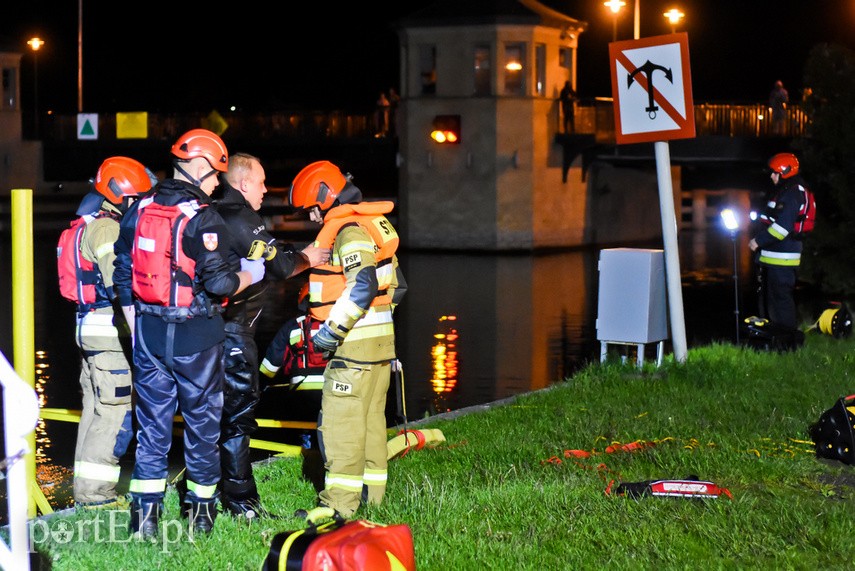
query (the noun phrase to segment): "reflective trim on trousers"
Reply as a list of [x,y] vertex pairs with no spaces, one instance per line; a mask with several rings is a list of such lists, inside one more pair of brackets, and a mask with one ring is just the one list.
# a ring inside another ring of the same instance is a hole
[[363,479],[347,474],[339,474],[327,473],[325,477],[325,489],[331,489],[336,488],[358,493],[361,492],[363,484]]
[[198,484],[189,480],[187,482],[187,489],[195,494],[199,499],[208,499],[216,496],[217,485],[204,485]]
[[74,474],[75,478],[82,478],[113,483],[119,482],[121,467],[117,465],[108,465],[91,463],[91,462],[80,461],[75,463]]
[[366,484],[371,485],[386,484],[388,476],[387,470],[378,470],[366,469],[363,476],[363,479]]
[[162,479],[142,480],[131,479],[128,492],[142,494],[162,494],[165,492],[166,482],[166,478]]

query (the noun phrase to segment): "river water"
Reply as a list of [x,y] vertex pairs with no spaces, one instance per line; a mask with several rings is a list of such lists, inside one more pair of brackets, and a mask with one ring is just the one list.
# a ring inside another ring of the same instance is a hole
[[[407,421],[487,403],[557,383],[588,363],[599,361],[600,347],[596,333],[599,247],[539,254],[491,254],[402,251],[399,256],[409,289],[395,316],[398,353],[404,367]],[[74,341],[74,309],[57,291],[55,249],[59,229],[36,231],[34,247],[35,343],[37,354],[37,388],[43,407],[80,409],[77,350]],[[730,236],[714,227],[706,231],[682,233],[679,239],[683,305],[689,348],[715,340],[733,340],[735,332],[734,248]],[[45,490],[53,506],[67,503],[77,424],[42,420],[37,431],[39,480],[50,483]],[[256,339],[262,352],[280,325],[295,314],[299,278],[272,286]],[[0,232],[0,346],[11,363],[14,329],[11,320],[11,248],[9,231]],[[286,389],[274,388],[265,391],[258,417],[313,421],[316,410]],[[750,261],[742,238],[736,246],[740,305],[744,308],[750,281]],[[264,429],[258,438],[292,443],[294,435],[282,430]],[[388,412],[390,427],[403,421],[395,407],[393,387]],[[129,453],[123,461],[123,478],[131,470],[132,458]],[[743,309],[744,316],[755,310]],[[258,452],[259,459],[270,453]]]

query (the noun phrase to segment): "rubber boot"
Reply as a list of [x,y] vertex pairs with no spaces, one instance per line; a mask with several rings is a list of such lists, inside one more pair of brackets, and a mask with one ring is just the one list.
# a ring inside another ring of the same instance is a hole
[[183,505],[183,511],[185,516],[188,520],[188,528],[191,534],[196,533],[208,534],[212,532],[214,527],[214,523],[217,515],[216,498],[202,499],[196,498],[192,499],[188,499]]
[[259,495],[253,478],[241,481],[235,480],[224,480],[223,485],[223,492],[221,498],[222,504],[225,512],[239,518],[243,517],[251,521],[259,517],[275,519],[279,517],[271,513],[262,507]]
[[131,503],[130,532],[133,537],[148,540],[155,540],[158,534],[158,521],[163,512],[164,507],[163,500],[148,500],[140,498],[133,498]]

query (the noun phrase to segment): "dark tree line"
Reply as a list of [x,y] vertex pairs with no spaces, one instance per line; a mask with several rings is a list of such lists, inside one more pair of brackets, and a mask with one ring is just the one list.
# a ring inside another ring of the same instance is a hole
[[802,163],[802,172],[816,195],[817,205],[817,219],[815,231],[806,239],[799,278],[812,284],[825,294],[847,297],[855,293],[855,51],[837,45],[819,44],[812,49],[804,69],[804,83],[807,87],[803,104],[810,121],[804,137],[794,143]]

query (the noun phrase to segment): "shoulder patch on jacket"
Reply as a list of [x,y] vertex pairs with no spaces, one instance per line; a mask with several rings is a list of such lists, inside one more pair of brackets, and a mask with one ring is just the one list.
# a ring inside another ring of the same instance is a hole
[[204,245],[207,250],[212,251],[216,250],[218,245],[218,233],[204,233],[202,237]]

